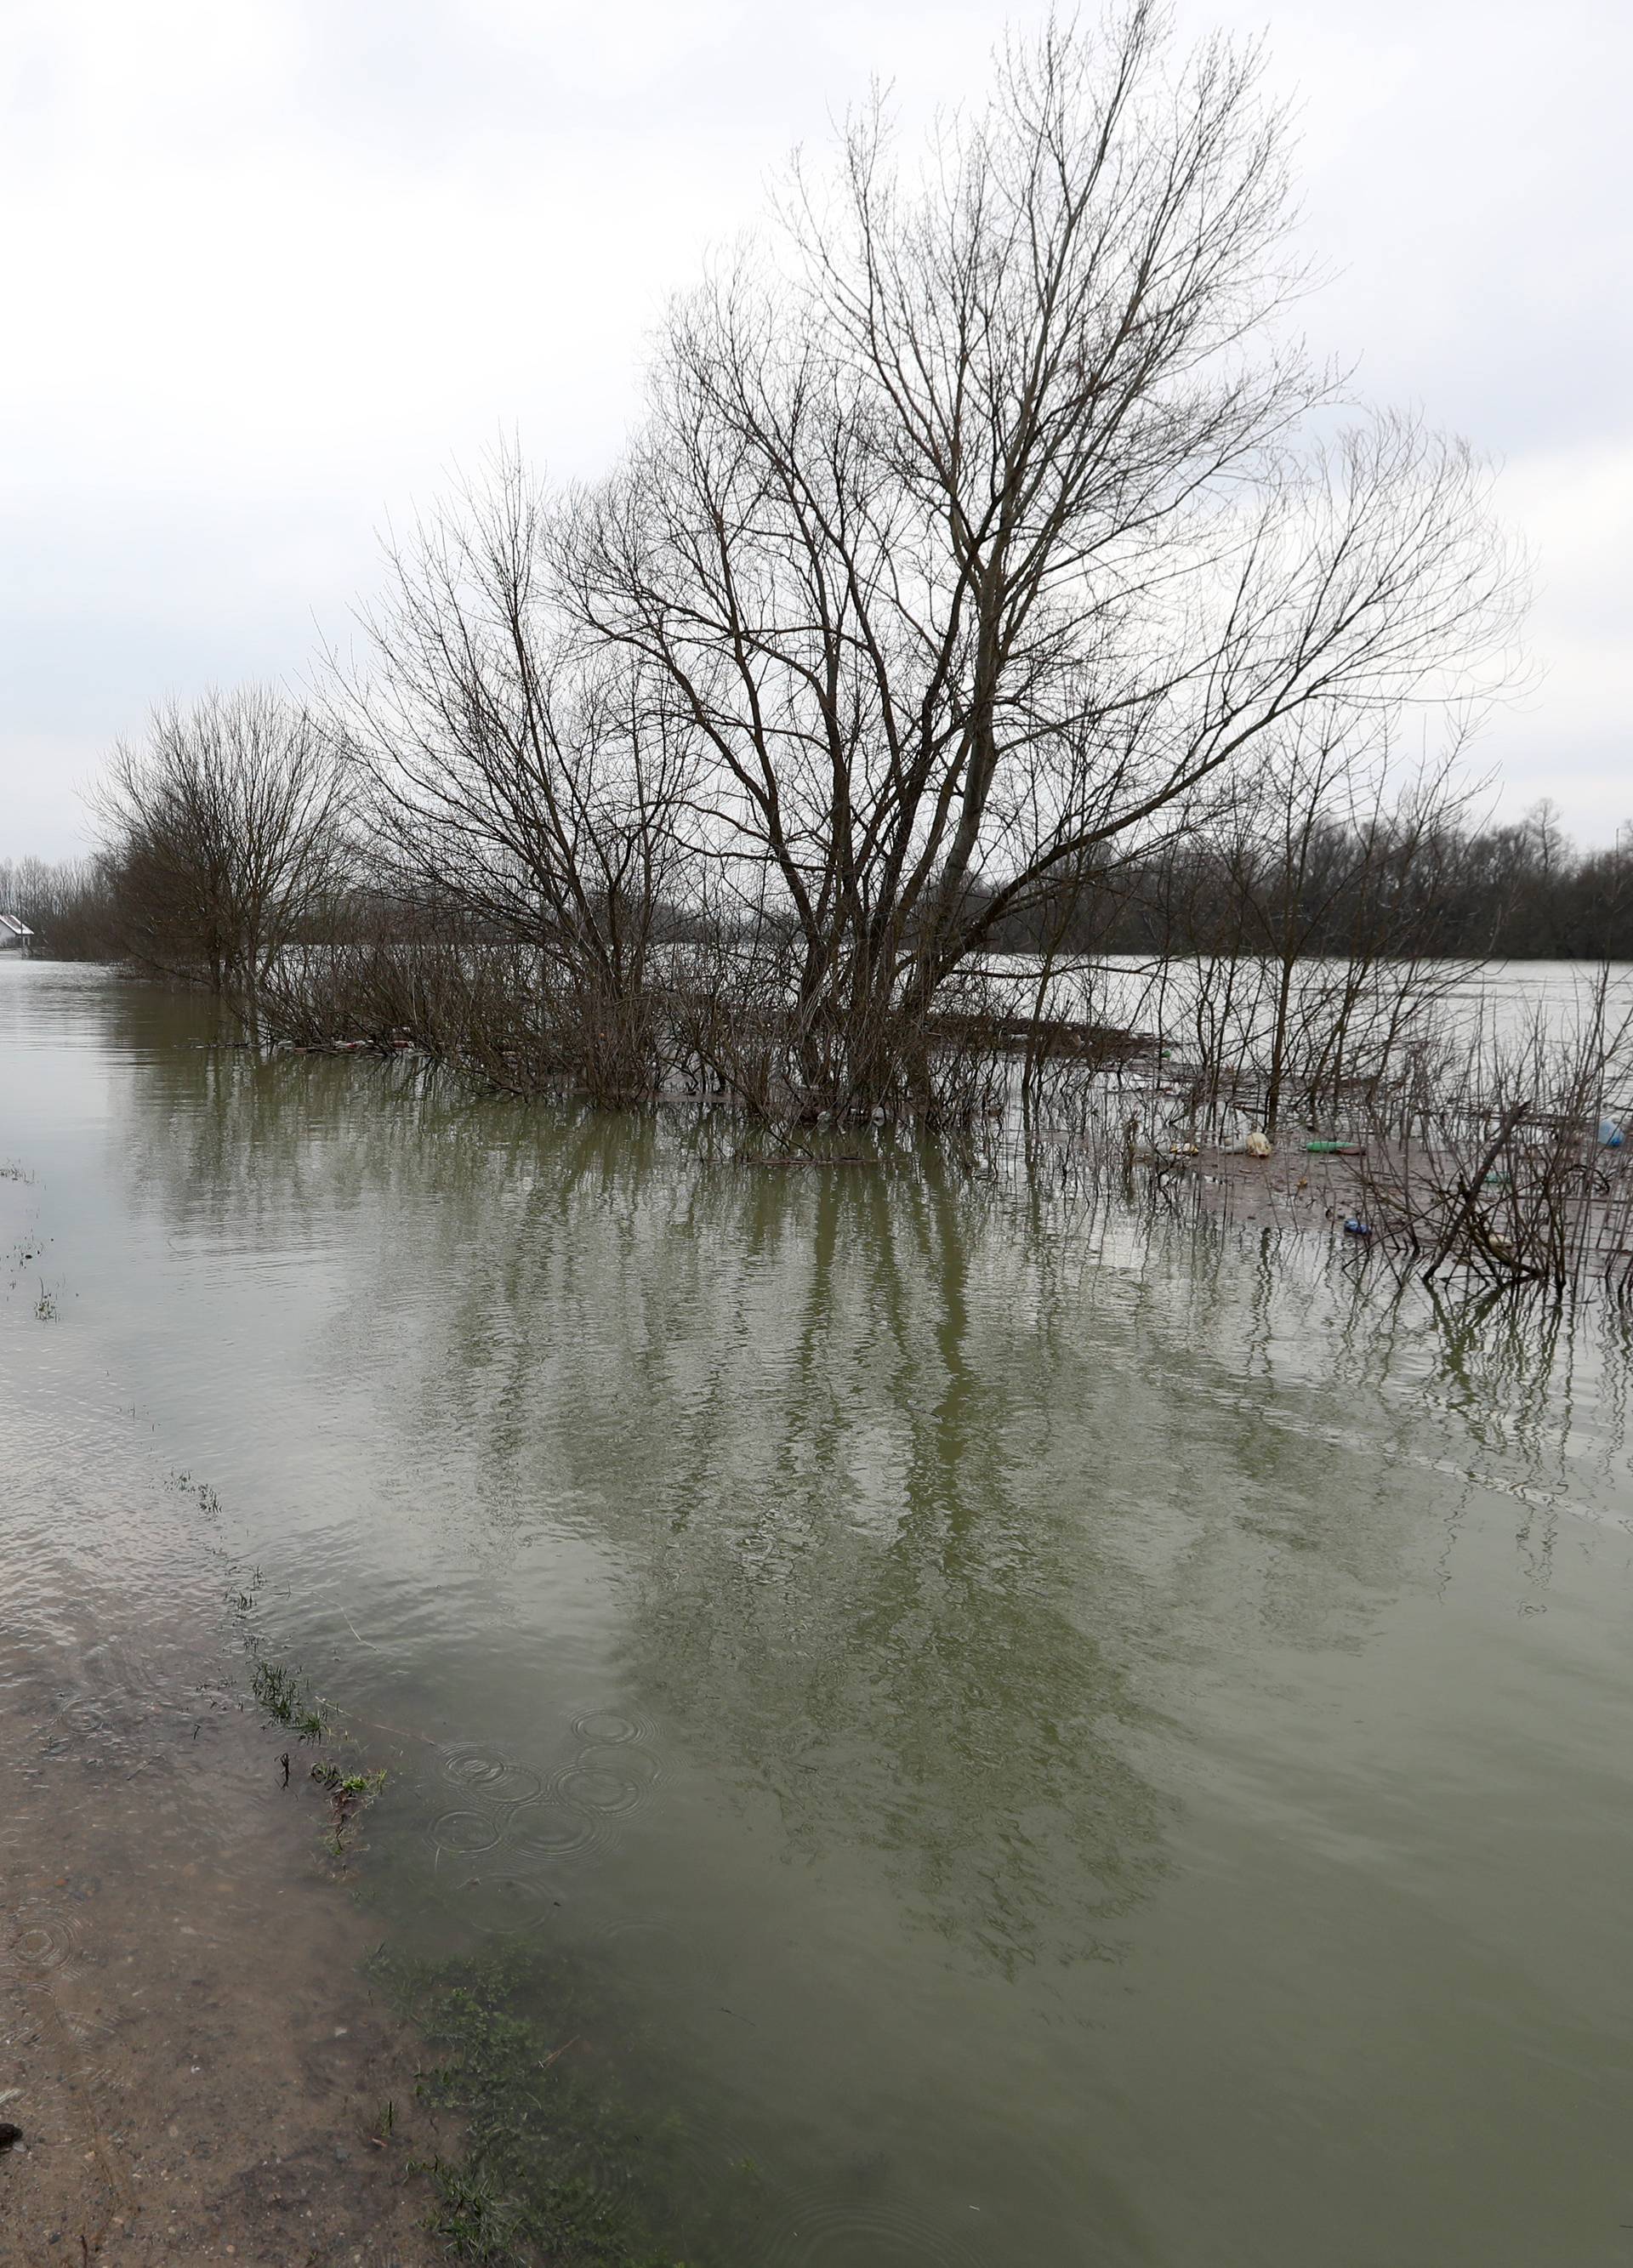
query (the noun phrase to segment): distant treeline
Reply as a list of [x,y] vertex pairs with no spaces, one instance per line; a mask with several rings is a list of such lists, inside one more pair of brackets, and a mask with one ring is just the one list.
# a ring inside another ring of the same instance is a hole
[[[1307,956],[1633,961],[1633,822],[1607,848],[1579,850],[1562,831],[1554,808],[1544,801],[1512,824],[1473,828],[1440,817],[1423,829],[1397,819],[1374,829],[1321,821],[1291,861],[1282,846],[1205,830],[1138,855],[1102,862],[1049,902],[998,924],[994,940],[1001,950],[1156,955],[1280,952],[1292,932]],[[130,953],[131,910],[119,865],[103,856],[57,861],[0,858],[0,912],[16,913],[34,933],[30,952],[63,960],[119,960]],[[336,895],[314,928],[322,933],[417,936],[445,927],[446,917],[357,885]],[[656,924],[661,934],[685,939],[693,924],[676,909]]]
[[1319,820],[1291,847],[1282,836],[1207,829],[1090,871],[1024,918],[1001,923],[996,939],[1007,950],[1162,955],[1281,953],[1295,937],[1304,956],[1633,961],[1633,823],[1623,826],[1612,847],[1580,850],[1561,830],[1554,806],[1543,801],[1514,823],[1473,828],[1439,814],[1425,825],[1396,815],[1371,827]]
[[15,915],[34,933],[26,949],[36,957],[79,961],[117,960],[123,955],[115,870],[110,860],[96,856],[54,862],[26,855],[17,858],[0,858],[0,912]]

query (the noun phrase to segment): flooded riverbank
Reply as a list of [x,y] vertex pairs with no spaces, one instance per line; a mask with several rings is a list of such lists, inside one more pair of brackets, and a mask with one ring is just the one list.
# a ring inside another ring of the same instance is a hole
[[[47,1257],[31,1186],[0,1182],[0,1232],[9,1241],[0,1489],[5,1608],[0,1645],[0,2113],[20,2136],[0,2161],[0,2251],[18,2264],[103,2259],[127,2268],[194,2260],[428,2262],[440,2256],[422,2229],[426,2198],[406,2173],[411,2138],[434,2150],[438,2131],[414,2102],[415,2063],[359,1966],[372,1941],[366,1919],[321,1860],[324,1812],[303,1750],[248,1706],[247,1665],[233,1645],[208,1491],[155,1473],[150,1428],[64,1349],[37,1289],[16,1280],[19,1254]],[[375,2142],[386,2103],[401,2104],[384,2151]]]
[[[292,2158],[351,2122],[323,2193],[411,2260],[423,2212],[358,2124],[399,2049],[357,1962],[381,1940],[399,1962],[480,1962],[577,2094],[554,2146],[677,2257],[734,2268],[1052,2264],[1623,2263],[1633,1969],[1622,1921],[1633,1825],[1633,1521],[1623,1322],[1611,1312],[1468,1326],[1424,1300],[1378,1300],[1341,1239],[1026,1182],[999,1187],[913,1151],[845,1174],[753,1172],[706,1124],[479,1101],[375,1066],[210,1049],[200,1007],[83,969],[0,967],[0,1158],[33,1179],[0,1182],[6,1616],[24,1837],[11,1838],[6,1887],[30,1947],[95,1911],[99,1999],[63,2014],[95,2029],[126,1954],[178,1964],[167,1990],[255,2085]],[[246,1634],[329,1697],[386,1783],[351,1883],[325,1878],[316,1790],[292,1821],[271,1740],[229,1679],[236,1571]],[[71,2127],[68,2060],[34,2042],[26,2077],[82,2154],[114,2133],[169,2213],[212,2196],[209,2162],[173,2163],[182,2072],[139,2026],[128,2031],[118,2124]],[[33,2158],[0,2171],[33,2231],[57,2208]],[[92,1727],[52,1749],[56,1691],[92,1697]],[[107,2230],[130,2205],[107,2175],[97,2194]],[[253,1990],[222,1982],[252,1946]]]

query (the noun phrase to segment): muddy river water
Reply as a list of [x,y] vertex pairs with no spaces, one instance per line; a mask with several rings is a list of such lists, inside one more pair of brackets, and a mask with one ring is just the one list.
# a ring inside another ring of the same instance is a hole
[[[415,2211],[358,2107],[412,2083],[357,1962],[379,1942],[432,1961],[506,1948],[519,1998],[622,2110],[617,2139],[582,2149],[584,2179],[628,2191],[673,2256],[725,2268],[1623,2268],[1633,2260],[1633,1510],[1627,1324],[1609,1313],[1477,1318],[1384,1296],[1342,1238],[1101,1202],[1069,1177],[972,1178],[925,1156],[821,1172],[755,1169],[716,1123],[487,1103],[370,1064],[212,1047],[203,1007],[92,970],[0,963],[0,1736],[8,1767],[0,1982],[30,2162],[0,2161],[18,2259],[78,2257],[80,2210],[107,2259],[217,2256],[208,2112],[186,2107],[215,2057],[275,2131],[242,2259],[415,2257]],[[314,1859],[320,1810],[273,1769],[292,1742],[241,1705],[255,1659],[298,1669],[387,1782],[340,1874]],[[91,2168],[95,2198],[38,2186],[49,2148]],[[155,1975],[156,2018],[117,2003],[119,1965]]]

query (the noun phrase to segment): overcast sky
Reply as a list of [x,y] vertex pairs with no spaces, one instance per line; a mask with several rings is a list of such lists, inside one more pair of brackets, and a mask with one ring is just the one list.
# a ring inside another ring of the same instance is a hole
[[[0,0],[3,355],[0,358],[0,856],[74,850],[87,832],[78,791],[156,696],[254,674],[299,681],[320,627],[344,633],[349,604],[374,578],[379,529],[431,497],[503,428],[555,474],[591,473],[609,462],[636,410],[643,342],[668,290],[691,279],[706,250],[753,220],[780,158],[883,75],[907,113],[979,94],[995,37],[1044,13],[1027,0]],[[1531,630],[1541,684],[1482,744],[1514,811],[1547,792],[1583,839],[1606,839],[1633,811],[1629,765],[1633,441],[1627,88],[1633,78],[1633,4],[1601,0],[1180,0],[1186,33],[1221,25],[1267,34],[1275,84],[1299,100],[1308,237],[1339,272],[1305,316],[1313,344],[1361,362],[1360,385],[1375,398],[1414,404],[1503,461],[1502,505],[1534,548],[1541,585]]]

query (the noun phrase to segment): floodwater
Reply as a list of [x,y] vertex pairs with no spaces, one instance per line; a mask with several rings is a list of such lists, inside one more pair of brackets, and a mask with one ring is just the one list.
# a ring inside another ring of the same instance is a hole
[[[1437,1043],[1459,1058],[1471,1049],[1486,1058],[1522,1050],[1539,1029],[1557,1042],[1620,1039],[1618,1079],[1626,1079],[1627,1039],[1633,1034],[1633,964],[1539,961],[1378,963],[1371,1011],[1351,999],[1346,1009],[1363,1058],[1369,1021],[1422,1044]],[[1211,1047],[1249,1062],[1264,1057],[1282,977],[1279,963],[1249,954],[1163,961],[1126,954],[1063,964],[1046,977],[1042,961],[1019,954],[994,957],[984,969],[1000,998],[1027,1012],[1042,1004],[1051,1014],[1083,1018],[1150,1034],[1184,1052],[1206,1035]],[[1355,972],[1346,961],[1309,957],[1296,967],[1290,997],[1293,1027],[1305,1026],[1318,1039],[1327,1035]],[[1633,1097],[1607,1098],[1621,1111],[1633,1110]]]
[[0,1522],[9,1636],[42,1651],[101,1612],[153,1639],[225,1588],[251,1602],[217,1618],[306,1672],[389,1777],[358,1864],[374,1933],[427,1954],[507,1943],[536,1997],[571,1979],[573,2054],[640,2114],[597,2177],[629,2189],[674,2252],[724,2268],[1533,2268],[1633,2263],[1633,1528],[1626,1324],[1609,1310],[1525,1320],[1389,1301],[1343,1239],[1103,1204],[1060,1178],[976,1180],[905,1151],[883,1166],[771,1172],[735,1160],[729,1127],[483,1102],[361,1063],[207,1048],[202,1008],[92,971],[0,963],[0,1164],[33,1179],[0,1179]]

